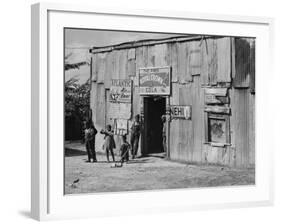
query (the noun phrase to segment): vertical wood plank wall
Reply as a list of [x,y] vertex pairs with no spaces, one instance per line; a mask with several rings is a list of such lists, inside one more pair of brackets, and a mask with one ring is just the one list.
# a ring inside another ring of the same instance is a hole
[[[140,106],[142,98],[138,93],[138,86],[137,77],[139,68],[157,66],[171,66],[172,76],[172,92],[170,99],[170,105],[190,105],[192,109],[192,120],[172,120],[170,126],[170,159],[198,163],[215,163],[225,165],[241,167],[255,166],[255,96],[252,92],[254,84],[249,83],[248,73],[251,69],[251,76],[254,77],[254,58],[253,53],[249,53],[250,46],[247,40],[227,37],[213,37],[181,42],[164,43],[152,45],[146,45],[133,48],[113,50],[103,53],[92,54],[93,63],[92,78],[91,107],[93,111],[93,120],[99,130],[110,122],[106,114],[109,110],[109,104],[105,102],[108,97],[105,93],[110,87],[110,79],[130,79],[134,80],[132,111],[132,117],[140,112]],[[215,147],[205,143],[205,135],[204,88],[214,88],[227,85],[231,111],[230,118],[230,131],[231,145],[222,147]],[[102,144],[102,139],[97,139],[96,144]]]

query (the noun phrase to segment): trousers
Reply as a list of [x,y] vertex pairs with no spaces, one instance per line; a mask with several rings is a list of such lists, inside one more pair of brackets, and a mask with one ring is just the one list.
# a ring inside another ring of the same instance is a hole
[[139,141],[140,135],[132,135],[130,140],[131,146],[131,153],[133,158],[135,158],[136,154],[137,156]]
[[88,156],[88,158],[89,162],[91,158],[95,161],[96,161],[96,157],[95,146],[95,141],[93,140],[89,140],[87,141],[86,142],[86,148]]

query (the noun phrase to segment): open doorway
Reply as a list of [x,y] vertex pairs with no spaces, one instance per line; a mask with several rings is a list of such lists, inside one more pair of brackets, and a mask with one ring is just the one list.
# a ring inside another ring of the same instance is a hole
[[163,126],[161,118],[161,116],[165,114],[166,103],[166,99],[163,97],[145,97],[144,100],[144,146],[143,150],[144,154],[146,154],[159,153],[164,152],[162,136],[162,130]]

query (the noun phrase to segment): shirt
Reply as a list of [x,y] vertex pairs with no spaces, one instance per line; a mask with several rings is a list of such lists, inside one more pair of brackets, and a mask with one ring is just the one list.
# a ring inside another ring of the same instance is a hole
[[141,131],[141,126],[140,122],[138,122],[134,121],[131,127],[132,136],[133,135],[140,135]]
[[100,132],[105,135],[104,139],[105,139],[104,145],[105,149],[112,149],[116,148],[115,142],[113,137],[113,133],[114,132],[110,131],[105,130],[105,131]]
[[95,138],[96,132],[93,128],[87,128],[89,129],[85,129],[85,140],[88,141],[93,140]]

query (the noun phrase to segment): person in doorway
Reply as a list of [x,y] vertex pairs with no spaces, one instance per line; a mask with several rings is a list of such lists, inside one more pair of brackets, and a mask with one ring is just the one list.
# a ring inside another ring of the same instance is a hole
[[121,156],[121,163],[128,162],[129,160],[129,150],[130,146],[128,142],[127,143],[126,135],[122,135],[122,144],[120,148]]
[[164,152],[167,152],[167,144],[166,140],[167,138],[166,133],[167,125],[166,116],[164,115],[161,116],[162,124],[162,140],[163,148]]
[[114,163],[115,161],[113,149],[116,148],[115,142],[113,137],[114,135],[113,131],[111,129],[111,125],[106,125],[106,130],[101,129],[100,133],[105,135],[104,140],[105,138],[105,141],[103,145],[103,148],[106,152],[107,161],[110,162],[109,157],[109,152],[111,155]]
[[141,132],[141,129],[140,116],[138,113],[135,117],[135,119],[131,127],[131,139],[130,137],[131,149],[132,158],[133,160],[136,156],[138,151],[139,140]]
[[86,128],[84,132],[85,134],[85,140],[86,150],[88,155],[88,159],[87,162],[91,162],[91,160],[92,158],[94,163],[95,162],[97,161],[96,157],[95,146],[95,136],[97,133],[97,131],[94,125],[91,121],[87,121],[86,126]]

